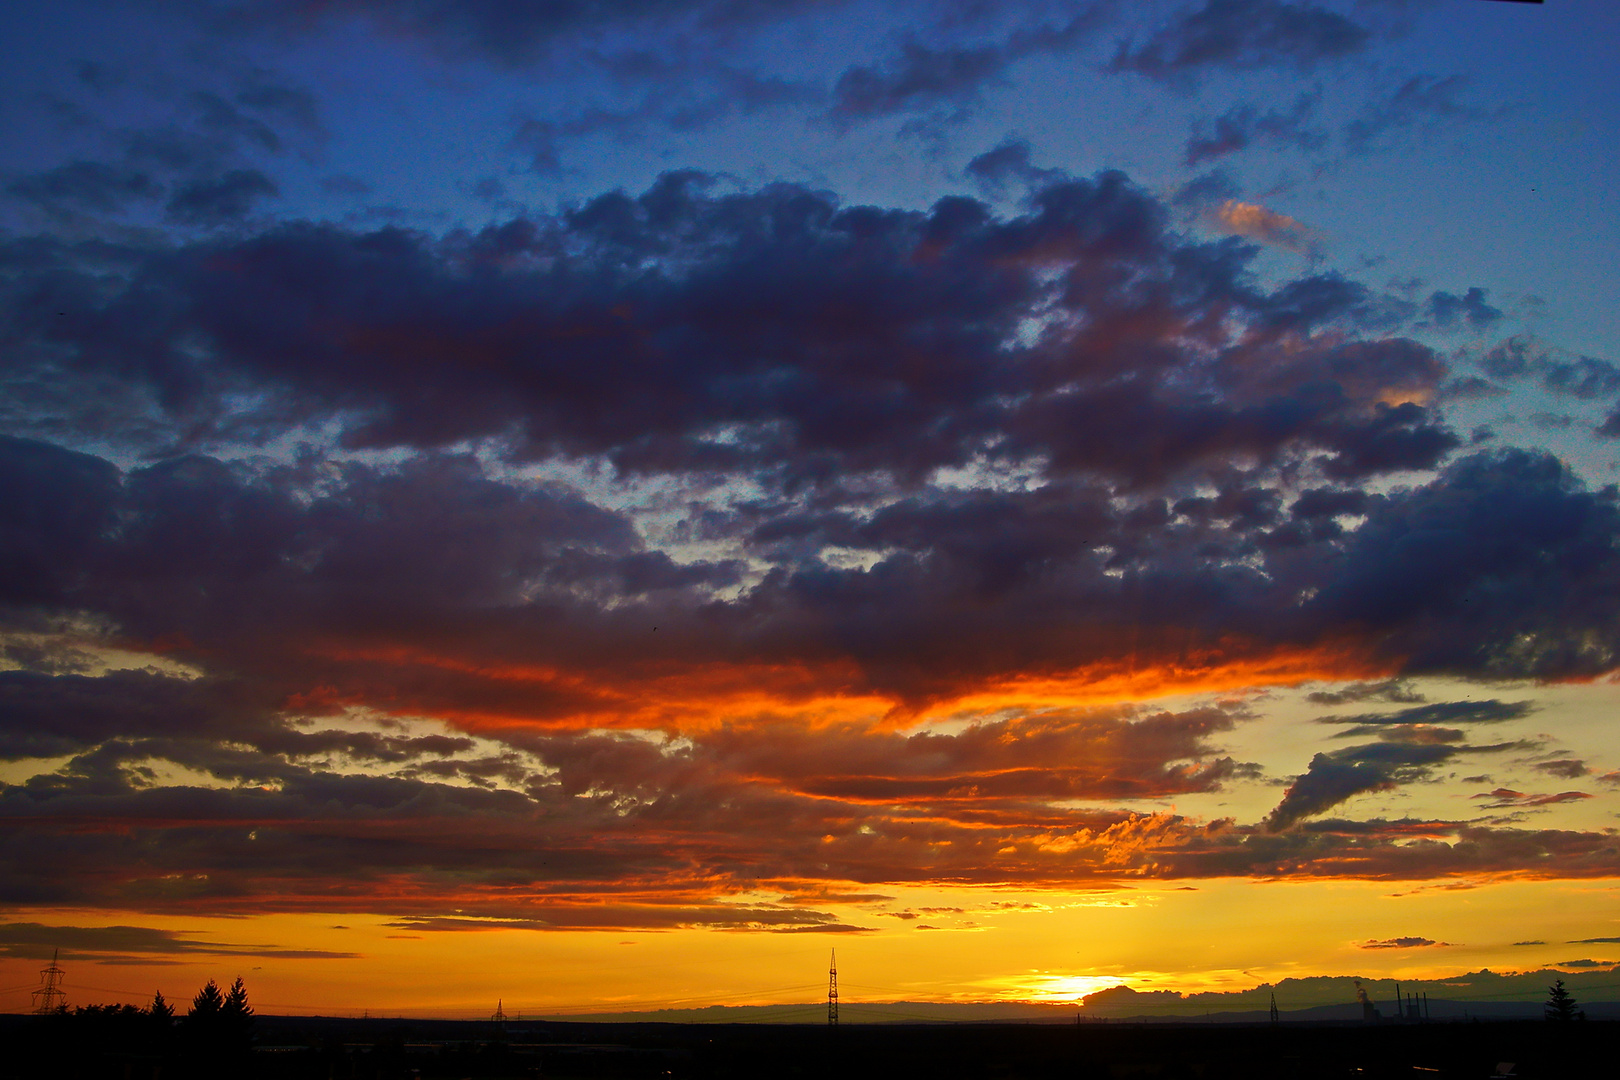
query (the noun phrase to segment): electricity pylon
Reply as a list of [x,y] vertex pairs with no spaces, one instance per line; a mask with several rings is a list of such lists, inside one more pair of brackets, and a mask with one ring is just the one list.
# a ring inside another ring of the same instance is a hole
[[34,1013],[39,1014],[54,1013],[65,1005],[65,993],[59,986],[66,972],[57,965],[58,950],[53,950],[53,958],[51,964],[41,971],[42,986],[31,993],[35,1003]]

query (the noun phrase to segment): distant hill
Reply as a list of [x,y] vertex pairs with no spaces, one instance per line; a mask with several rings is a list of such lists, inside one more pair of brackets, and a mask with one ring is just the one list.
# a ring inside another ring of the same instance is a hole
[[1293,1019],[1358,1020],[1363,1016],[1358,993],[1365,993],[1384,1018],[1394,1018],[1403,1011],[1397,1002],[1427,997],[1428,1015],[1434,1019],[1539,1017],[1551,983],[1561,980],[1591,1018],[1613,1015],[1620,998],[1620,966],[1605,965],[1574,971],[1551,968],[1505,973],[1483,970],[1437,980],[1398,980],[1334,976],[1288,979],[1242,991],[1183,994],[1172,991],[1142,991],[1123,985],[1086,995],[1079,1011],[1095,1019],[1158,1018],[1183,1020],[1217,1016],[1267,1019],[1273,998],[1283,1015]]
[[[1015,1002],[978,1002],[950,1003],[901,1001],[876,1003],[841,1002],[840,1023],[905,1023],[928,1022],[983,1023],[1074,1023],[1078,1008],[1072,1004],[1042,1004]],[[536,1014],[532,1019],[602,1022],[636,1021],[666,1023],[816,1023],[826,1020],[826,1002],[817,1002],[753,1006],[714,1006],[692,1009],[663,1009],[641,1012],[596,1013],[557,1015]]]
[[[1140,991],[1122,984],[1068,1003],[988,1002],[840,1002],[840,1020],[844,1023],[980,1023],[1173,1022],[1266,1023],[1273,994],[1283,1021],[1294,1023],[1361,1021],[1363,1013],[1356,991],[1362,988],[1384,1019],[1393,1021],[1400,1012],[1396,996],[1427,998],[1427,1016],[1432,1019],[1539,1019],[1550,983],[1561,978],[1590,1019],[1620,1019],[1620,965],[1573,972],[1553,969],[1506,973],[1484,970],[1439,980],[1397,980],[1331,976],[1291,979],[1242,991],[1183,994],[1168,990]],[[668,1008],[651,1011],[535,1014],[527,1018],[600,1022],[715,1023],[818,1023],[826,1017],[825,1001],[752,1006],[713,1006],[689,1009]]]
[[[1269,1021],[1269,1009],[1208,1011],[1124,1010],[1090,1010],[1070,1005],[1044,1005],[1020,1003],[946,1003],[902,1002],[840,1004],[841,1024],[928,1023],[1029,1023],[1038,1024],[1113,1023],[1174,1023],[1261,1024]],[[513,1019],[512,1024],[520,1028],[525,1021],[563,1021],[597,1023],[640,1022],[682,1024],[700,1023],[815,1024],[825,1019],[825,1002],[762,1006],[712,1006],[700,1009],[661,1009],[656,1011],[554,1015],[538,1014]],[[1486,1020],[1539,1019],[1542,1015],[1542,1001],[1457,1001],[1430,997],[1427,1016],[1434,1021],[1476,1019]],[[1278,1011],[1284,1023],[1342,1023],[1362,1020],[1362,1006],[1354,1002]],[[1620,1020],[1620,1000],[1579,1003],[1590,1019]],[[1377,1005],[1384,1022],[1396,1022],[1394,1002]]]

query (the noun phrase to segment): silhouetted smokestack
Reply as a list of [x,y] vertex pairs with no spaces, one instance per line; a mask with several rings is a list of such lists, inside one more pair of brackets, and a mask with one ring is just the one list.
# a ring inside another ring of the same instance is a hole
[[1380,1018],[1380,1014],[1358,979],[1356,985],[1357,999],[1362,1006],[1363,1020],[1369,1022],[1375,1021]]

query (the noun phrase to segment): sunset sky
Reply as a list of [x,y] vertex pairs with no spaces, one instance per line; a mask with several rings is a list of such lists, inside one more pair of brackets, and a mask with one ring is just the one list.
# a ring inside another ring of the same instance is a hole
[[189,997],[204,980],[244,977],[259,1010],[475,1015],[815,1001],[836,947],[845,1001],[1069,1000],[1107,985],[1197,993],[1321,975],[1441,980],[1472,972],[1620,966],[1620,601],[1619,6],[1608,0],[1022,0],[20,0],[0,15],[0,1011],[26,1011],[40,966],[59,948],[69,1004]]

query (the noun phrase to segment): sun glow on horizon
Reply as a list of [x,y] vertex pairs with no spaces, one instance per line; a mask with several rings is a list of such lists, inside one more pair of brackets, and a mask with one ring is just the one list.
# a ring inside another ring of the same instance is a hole
[[1004,995],[1008,999],[1054,1004],[1065,1003],[1080,1004],[1082,998],[1095,992],[1124,984],[1129,985],[1130,979],[1118,976],[1048,975],[1042,974],[1018,979]]

